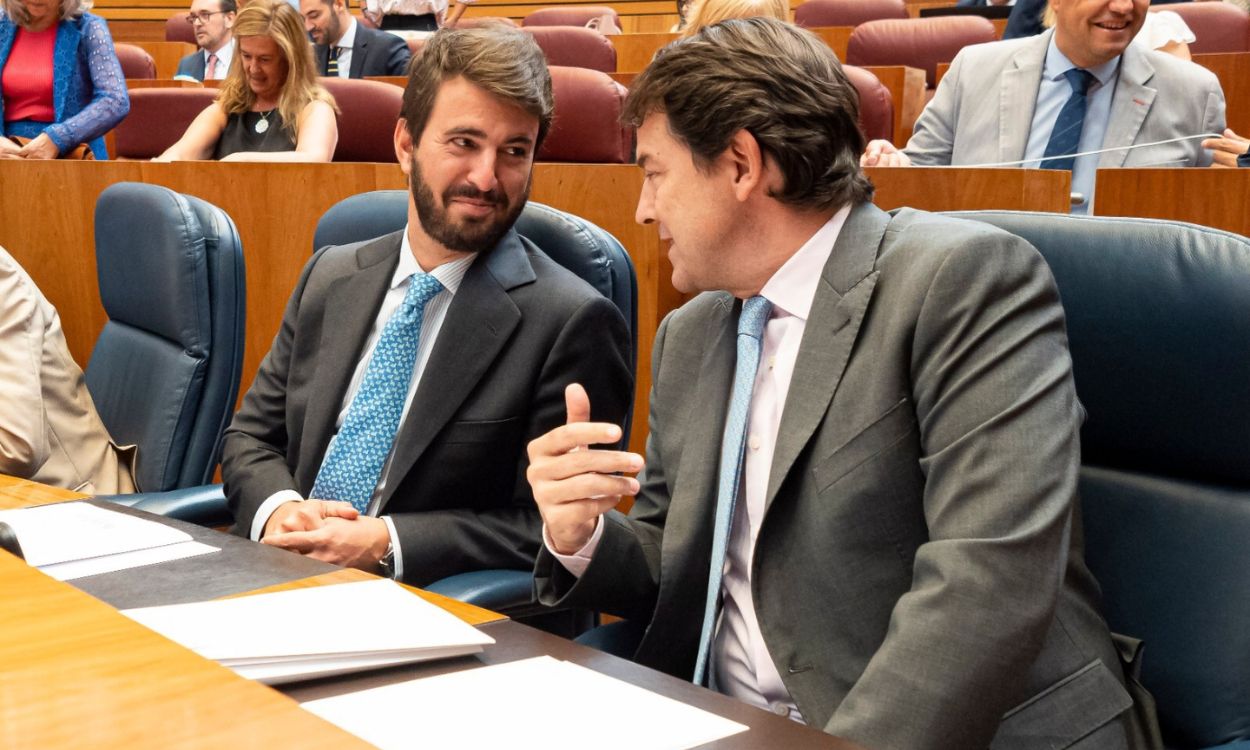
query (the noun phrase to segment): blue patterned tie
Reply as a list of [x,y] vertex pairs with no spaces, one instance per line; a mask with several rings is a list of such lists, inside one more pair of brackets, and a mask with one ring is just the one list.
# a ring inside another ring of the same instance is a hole
[[732,522],[735,502],[738,495],[743,461],[745,435],[753,388],[760,359],[762,332],[771,311],[771,303],[763,297],[755,296],[744,302],[739,320],[737,342],[737,359],[731,395],[723,434],[708,586],[701,634],[693,682],[704,685],[714,632],[727,548]]
[[315,481],[310,497],[351,502],[359,512],[365,513],[396,435],[416,361],[425,306],[444,287],[434,276],[416,272],[412,277],[403,301],[385,325],[366,369],[361,385],[351,403],[341,428],[331,444]]
[[1096,79],[1090,72],[1079,68],[1074,68],[1065,72],[1065,76],[1072,90],[1072,94],[1062,107],[1056,119],[1040,165],[1040,169],[1055,169],[1072,171],[1074,164],[1074,154],[1078,152],[1083,124],[1087,107],[1087,92],[1090,86]]

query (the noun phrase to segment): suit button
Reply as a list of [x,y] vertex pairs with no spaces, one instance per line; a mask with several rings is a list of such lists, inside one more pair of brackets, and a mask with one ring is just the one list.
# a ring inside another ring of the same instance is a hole
[[778,716],[788,718],[790,713],[789,706],[780,701],[770,703],[770,710]]
[[758,451],[761,446],[761,439],[757,436],[753,435],[748,438],[748,445],[752,451]]

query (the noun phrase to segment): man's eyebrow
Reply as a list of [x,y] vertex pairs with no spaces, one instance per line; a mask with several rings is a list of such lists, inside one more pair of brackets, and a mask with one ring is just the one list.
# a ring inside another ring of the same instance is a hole
[[[466,126],[449,129],[444,135],[449,137],[460,136],[468,136],[483,139],[487,139],[487,134],[483,130],[476,128]],[[512,136],[505,141],[505,143],[531,145],[534,139],[530,136],[525,134],[518,134]]]

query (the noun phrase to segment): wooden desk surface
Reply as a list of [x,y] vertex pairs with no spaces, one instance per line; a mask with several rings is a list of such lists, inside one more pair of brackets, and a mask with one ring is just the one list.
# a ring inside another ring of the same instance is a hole
[[85,494],[70,490],[53,487],[36,482],[6,475],[0,473],[0,510],[26,507],[86,498]]
[[1132,216],[1184,221],[1250,236],[1250,169],[1125,168],[1098,170],[1096,176],[1094,214],[1101,216]]
[[361,740],[300,709],[294,701],[258,683],[252,682],[138,625],[101,601],[48,577],[6,553],[0,552],[0,689],[0,746],[9,750],[68,748],[221,748],[270,750],[281,747],[340,749],[371,747]]

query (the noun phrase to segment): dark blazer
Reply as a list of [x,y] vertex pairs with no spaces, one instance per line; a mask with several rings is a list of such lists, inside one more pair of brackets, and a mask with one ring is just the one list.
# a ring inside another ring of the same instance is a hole
[[[626,326],[615,305],[513,231],[473,263],[453,299],[394,449],[380,511],[394,520],[402,551],[405,580],[418,585],[472,569],[530,568],[540,543],[541,522],[526,478],[527,442],[565,421],[564,388],[573,381],[586,385],[598,420],[622,420],[630,403],[633,386]],[[307,497],[324,456],[346,390],[398,261],[402,233],[396,232],[372,241],[323,249],[308,263],[289,302],[277,336],[226,435],[221,472],[238,533],[247,536],[259,505],[277,490],[294,489]]]
[[194,52],[181,58],[175,76],[188,76],[203,81],[206,71],[206,63],[203,49],[198,49]]
[[[411,52],[404,40],[397,35],[368,28],[357,21],[349,74],[349,78],[360,78],[368,76],[406,76]],[[314,46],[318,73],[325,76],[328,57],[328,46],[319,44]]]
[[[1076,497],[1081,411],[1074,392],[1062,310],[1050,272],[1031,245],[991,227],[905,210],[893,219],[867,203],[853,209],[833,248],[812,306],[783,412],[753,562],[752,593],[761,632],[780,675],[806,723],[875,750],[1117,748],[1124,742],[1122,713],[1131,705],[1114,648],[1098,608],[1099,588],[1083,563]],[[647,462],[630,516],[610,512],[589,568],[576,580],[544,548],[535,569],[540,601],[588,605],[649,624],[636,661],[688,679],[693,671],[707,583],[721,434],[734,368],[738,301],[724,292],[701,295],[666,318],[656,338]]]

